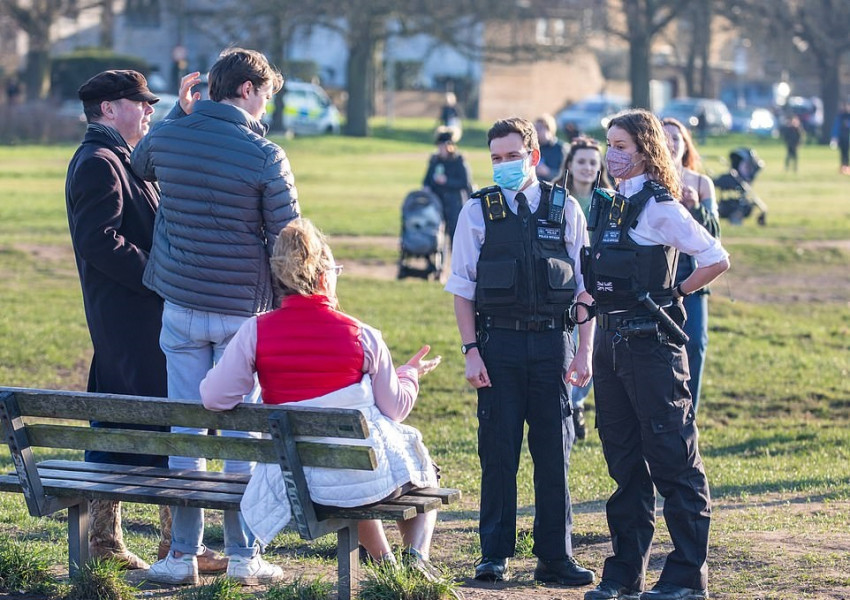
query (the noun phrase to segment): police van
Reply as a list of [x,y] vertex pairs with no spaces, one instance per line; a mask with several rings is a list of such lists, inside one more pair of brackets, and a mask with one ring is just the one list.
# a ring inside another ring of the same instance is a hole
[[[311,83],[287,80],[284,86],[284,128],[296,135],[337,134],[340,130],[340,113],[327,94],[320,86]],[[271,116],[275,108],[272,101],[267,107],[266,119],[271,121]]]

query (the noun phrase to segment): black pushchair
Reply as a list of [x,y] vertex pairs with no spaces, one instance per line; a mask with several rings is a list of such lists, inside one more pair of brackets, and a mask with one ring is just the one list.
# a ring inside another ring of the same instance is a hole
[[400,255],[398,263],[398,279],[411,276],[427,279],[431,277],[438,281],[442,274],[445,255],[445,225],[442,212],[442,205],[438,197],[432,192],[420,189],[410,192],[405,198],[402,205],[401,218]]
[[759,225],[766,225],[767,206],[755,193],[750,185],[764,165],[763,161],[756,155],[755,151],[749,148],[742,147],[731,151],[729,155],[731,167],[729,172],[714,180],[718,201],[718,210],[720,218],[726,218],[733,224],[739,224],[757,208],[760,212],[757,221]]

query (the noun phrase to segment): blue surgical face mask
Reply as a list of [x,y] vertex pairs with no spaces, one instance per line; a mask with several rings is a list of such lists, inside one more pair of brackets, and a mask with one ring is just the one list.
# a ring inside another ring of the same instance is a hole
[[493,179],[496,184],[502,188],[513,191],[519,190],[530,174],[530,167],[526,157],[521,159],[501,163],[493,165]]

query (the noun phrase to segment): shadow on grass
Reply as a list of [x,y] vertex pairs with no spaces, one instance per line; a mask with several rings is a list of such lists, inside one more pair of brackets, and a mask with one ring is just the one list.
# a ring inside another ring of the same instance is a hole
[[703,456],[709,458],[725,457],[739,455],[746,456],[770,454],[772,456],[778,455],[795,454],[808,447],[810,443],[817,441],[817,433],[813,431],[794,433],[777,433],[764,437],[754,437],[742,442],[720,446],[715,445],[702,447],[700,451]]

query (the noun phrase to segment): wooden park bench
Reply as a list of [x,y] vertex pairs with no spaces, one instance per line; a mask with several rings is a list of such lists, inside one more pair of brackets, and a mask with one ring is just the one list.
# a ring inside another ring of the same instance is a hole
[[[367,446],[348,444],[347,440],[364,440],[370,435],[364,415],[354,409],[308,408],[295,405],[241,405],[229,412],[211,412],[198,403],[157,398],[0,387],[0,424],[17,472],[0,476],[0,491],[23,493],[30,515],[42,516],[68,509],[69,572],[73,573],[88,560],[88,501],[96,499],[237,511],[249,477],[244,475],[88,463],[81,460],[39,460],[40,448],[109,451],[278,463],[283,473],[293,514],[293,523],[302,538],[310,540],[336,532],[339,599],[349,599],[359,574],[357,521],[370,519],[407,520],[460,499],[458,489],[419,489],[384,503],[355,508],[338,508],[315,505],[310,499],[302,467],[315,466],[373,471],[377,465],[375,452]],[[89,427],[88,420],[259,432],[269,439],[239,438]]]

